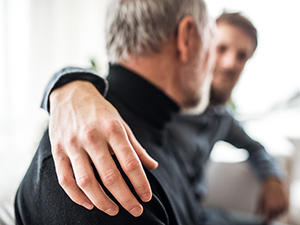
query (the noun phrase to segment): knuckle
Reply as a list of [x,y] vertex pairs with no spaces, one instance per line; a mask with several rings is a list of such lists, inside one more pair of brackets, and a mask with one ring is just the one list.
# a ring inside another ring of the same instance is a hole
[[113,136],[111,135],[116,135],[123,131],[123,127],[121,123],[119,121],[115,120],[111,120],[107,122],[104,125],[105,130],[106,130],[108,135]]
[[92,182],[92,178],[89,176],[80,176],[82,177],[78,177],[76,180],[77,184],[81,189],[85,189],[86,187],[90,186],[90,185]]
[[53,143],[52,149],[52,153],[59,157],[62,157],[64,154],[64,150],[63,145],[59,142],[54,144]]
[[72,185],[74,182],[73,178],[69,177],[70,176],[60,175],[62,176],[58,176],[58,181],[61,187],[66,188]]
[[102,177],[102,181],[105,186],[111,186],[115,184],[118,180],[118,174],[115,172],[111,170],[107,171],[109,172],[104,173]]
[[133,208],[136,204],[136,202],[134,198],[126,197],[128,198],[124,198],[122,202],[122,205],[126,206],[126,208]]
[[136,187],[137,191],[141,192],[145,194],[148,194],[149,187],[148,183],[144,184],[141,184]]
[[67,145],[72,146],[76,145],[78,141],[77,136],[76,134],[71,134],[66,140]]
[[[94,202],[95,206],[100,210],[103,212],[107,213],[107,210],[110,209],[114,208],[114,204],[112,204],[111,205],[110,200],[102,199],[103,200],[98,200]],[[117,213],[117,210],[116,211]]]
[[98,134],[98,129],[96,127],[92,126],[86,126],[83,130],[83,134],[82,136],[87,143],[90,144],[96,141]]
[[98,197],[98,198],[93,201],[93,202],[97,207],[98,208],[103,211],[104,211],[109,208],[109,200],[105,198],[107,197],[103,196],[99,197],[101,196]]
[[140,162],[137,159],[133,158],[128,160],[127,160],[124,165],[124,171],[129,172],[134,171],[139,169],[141,165],[140,166]]

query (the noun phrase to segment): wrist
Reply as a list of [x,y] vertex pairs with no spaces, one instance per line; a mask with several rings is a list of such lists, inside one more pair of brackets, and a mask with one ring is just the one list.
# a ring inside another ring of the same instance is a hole
[[282,180],[277,177],[269,177],[265,179],[264,182],[265,184],[272,183],[277,183],[282,184],[283,183]]
[[54,75],[50,82],[48,84],[44,93],[43,99],[41,105],[41,107],[50,112],[50,94],[55,90],[68,84],[69,83],[76,81],[86,81],[91,83],[98,91],[101,95],[105,97],[107,93],[108,89],[108,84],[107,80],[101,77],[94,72],[90,70],[72,67],[66,67]]
[[97,94],[99,93],[94,85],[88,81],[76,80],[77,81],[73,81],[55,89],[50,93],[49,98],[49,104],[50,112],[59,105],[63,105],[68,101],[75,100],[73,99],[78,99],[79,97],[83,98],[85,94],[85,93],[89,92],[89,93],[93,92]]

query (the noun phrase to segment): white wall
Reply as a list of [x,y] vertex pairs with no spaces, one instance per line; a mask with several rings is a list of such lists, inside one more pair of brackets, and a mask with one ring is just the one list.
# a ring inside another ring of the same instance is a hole
[[[0,90],[0,137],[1,143],[0,150],[0,154],[15,151],[23,151],[26,131],[28,131],[32,123],[36,118],[36,111],[38,110],[44,88],[53,73],[65,66],[73,65],[71,66],[90,67],[89,59],[94,58],[100,62],[105,62],[105,56],[103,38],[103,25],[104,7],[102,1],[94,0],[50,0],[0,0]],[[18,138],[22,138],[18,142]]]
[[65,66],[74,65],[72,66],[89,67],[90,58],[105,62],[105,57],[103,39],[103,20],[104,10],[103,1],[93,0],[5,0],[0,0],[0,188],[0,212],[3,202],[3,197],[13,199],[14,193],[32,158],[39,140],[36,135],[40,135],[47,119],[47,114],[38,109],[45,86],[53,73]]

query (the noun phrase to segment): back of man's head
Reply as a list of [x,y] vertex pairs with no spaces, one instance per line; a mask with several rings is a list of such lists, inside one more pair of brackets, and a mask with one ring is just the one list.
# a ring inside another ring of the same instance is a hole
[[216,20],[217,25],[218,24],[225,23],[239,28],[243,30],[252,40],[254,44],[254,48],[253,52],[254,52],[256,48],[258,43],[257,38],[257,31],[255,27],[251,21],[239,12],[234,12],[232,13],[224,11]]
[[186,16],[190,16],[193,17],[197,24],[200,35],[204,33],[204,29],[207,29],[209,20],[205,4],[203,0],[109,0],[109,4],[107,8],[106,23],[106,46],[108,58],[111,63],[119,63],[125,60],[128,60],[130,56],[146,56],[160,51],[161,45],[167,42],[171,36],[176,34],[179,22]]

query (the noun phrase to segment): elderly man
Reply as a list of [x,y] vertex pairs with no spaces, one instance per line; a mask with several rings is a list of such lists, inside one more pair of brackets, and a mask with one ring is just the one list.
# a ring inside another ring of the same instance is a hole
[[[125,149],[112,157],[106,154],[99,154],[97,148],[102,148],[107,146],[98,146],[87,154],[76,154],[76,146],[79,140],[70,140],[75,149],[69,148],[71,158],[66,156],[62,151],[52,156],[50,141],[54,137],[46,132],[43,137],[31,164],[17,192],[15,207],[17,224],[152,224],[201,224],[206,223],[206,218],[202,210],[198,206],[186,176],[176,155],[176,146],[165,131],[165,125],[180,108],[191,108],[201,103],[207,96],[206,92],[210,83],[213,61],[211,48],[212,32],[212,24],[207,13],[205,3],[201,0],[161,0],[157,1],[139,0],[111,0],[108,8],[106,36],[107,50],[111,64],[108,79],[110,86],[106,97],[117,109],[136,135],[139,141],[160,164],[159,168],[153,171],[145,170],[152,189],[152,199],[149,192],[142,196],[139,206],[135,204],[125,206],[129,213],[122,207],[122,203],[128,203],[127,195],[122,199],[123,195],[116,183],[129,187],[136,197],[144,190],[143,186],[137,187],[133,179],[135,174],[126,177],[127,172],[134,172],[139,165],[129,157]],[[98,197],[93,203],[96,207],[92,210],[88,210],[74,203],[58,184],[66,185],[67,181],[64,176],[56,175],[54,160],[57,168],[61,166],[72,165],[74,176],[78,184],[91,199]],[[122,130],[123,124],[114,121],[110,127],[112,133]],[[98,170],[96,183],[92,181],[85,175],[85,171],[91,172]],[[88,139],[87,145],[99,138],[89,132],[82,135]],[[103,200],[103,196],[122,198],[118,206],[112,201]],[[122,141],[112,136],[112,145],[122,147]],[[82,168],[80,163],[82,159],[89,160],[89,167]],[[106,162],[107,170],[99,170],[100,162]],[[124,160],[118,164],[117,159],[121,154]],[[92,194],[89,190],[97,189],[96,195]],[[86,83],[86,87],[90,88],[90,84]],[[135,185],[133,189],[131,182]]]
[[[210,105],[202,115],[176,115],[174,120],[167,127],[167,133],[176,144],[178,149],[174,153],[189,183],[195,198],[201,199],[203,195],[202,172],[206,161],[213,145],[218,140],[223,139],[239,147],[244,147],[249,150],[251,162],[259,176],[265,182],[261,204],[263,211],[267,216],[268,220],[285,210],[287,203],[284,188],[279,178],[279,174],[271,159],[262,146],[248,137],[244,131],[225,109],[224,105],[228,100],[235,85],[247,61],[252,55],[257,45],[256,30],[248,20],[239,14],[224,13],[217,20],[219,31],[217,42],[216,66],[212,83]],[[72,96],[73,100],[80,102],[88,95],[90,87],[86,90],[83,84],[74,82],[63,89],[58,89],[53,92],[54,99],[51,100],[51,121],[54,121],[52,127],[53,143],[60,143],[60,151],[68,148],[66,142],[57,139],[58,135],[53,130],[59,130],[62,125],[56,122],[60,117],[55,117],[60,110],[55,107],[55,102],[63,102],[59,97],[65,97],[65,93],[70,93],[70,90],[76,90]],[[89,200],[93,202],[101,197],[93,195],[99,190],[78,186],[85,194],[79,191],[75,183],[67,185],[61,183],[63,187],[73,200],[86,207],[91,208]],[[74,71],[71,67],[56,75],[60,78],[56,84],[60,85],[76,79],[86,79],[92,82],[101,90],[101,81],[93,76],[91,71],[83,70]],[[106,128],[102,128],[117,137],[119,141],[126,138],[125,129],[131,142],[142,162],[149,168],[155,168],[156,164],[147,156],[136,142],[129,129],[123,121],[119,120],[126,128],[121,132],[113,132]],[[141,200],[149,201],[149,189],[147,184],[138,192],[138,186],[147,182],[138,167],[134,170],[126,171]],[[127,191],[120,180],[116,179],[115,186],[106,186],[122,205],[127,194],[131,199],[122,206],[125,207],[127,203],[130,212],[131,205],[137,204]],[[238,220],[221,213],[211,212],[205,215],[206,219],[202,219],[201,223],[216,224],[238,224]],[[118,116],[114,110],[103,101],[99,119],[104,122],[105,112],[114,112],[107,117],[114,118]],[[185,111],[203,112],[207,103],[203,97],[199,105],[186,102],[194,107],[185,107]],[[108,142],[111,147],[110,152],[116,153],[121,164],[124,156],[117,150],[121,147],[112,142]],[[56,162],[58,175],[65,173],[73,162],[64,167],[59,157]],[[86,122],[78,117],[74,119],[84,124],[93,125],[102,125],[89,119],[93,118],[90,113]],[[78,144],[74,149],[81,148],[82,152],[88,151],[92,146],[79,147],[84,142]],[[80,166],[89,178],[93,172],[85,170],[90,166]],[[82,114],[80,106],[75,103],[75,109],[81,115],[86,115],[86,111]],[[48,88],[46,98],[56,80],[54,79]],[[79,164],[84,165],[84,161],[81,156],[81,161],[73,164],[74,168]],[[105,138],[99,135],[99,139],[93,139],[94,144]],[[103,172],[105,162],[104,160],[98,170]],[[123,198],[119,198],[117,189],[122,190]],[[246,224],[246,220],[242,219],[239,224]],[[96,150],[105,152],[104,147]],[[250,224],[258,224],[259,222],[251,221]],[[77,84],[81,89],[73,89]],[[54,155],[59,150],[54,147]],[[67,156],[75,153],[66,152]],[[45,97],[44,107],[48,101]],[[129,145],[125,140],[123,146]],[[130,156],[132,150],[127,148]],[[146,192],[147,198],[143,198]],[[100,103],[98,98],[96,104]],[[93,133],[97,135],[94,129]],[[64,111],[68,112],[64,107]]]

